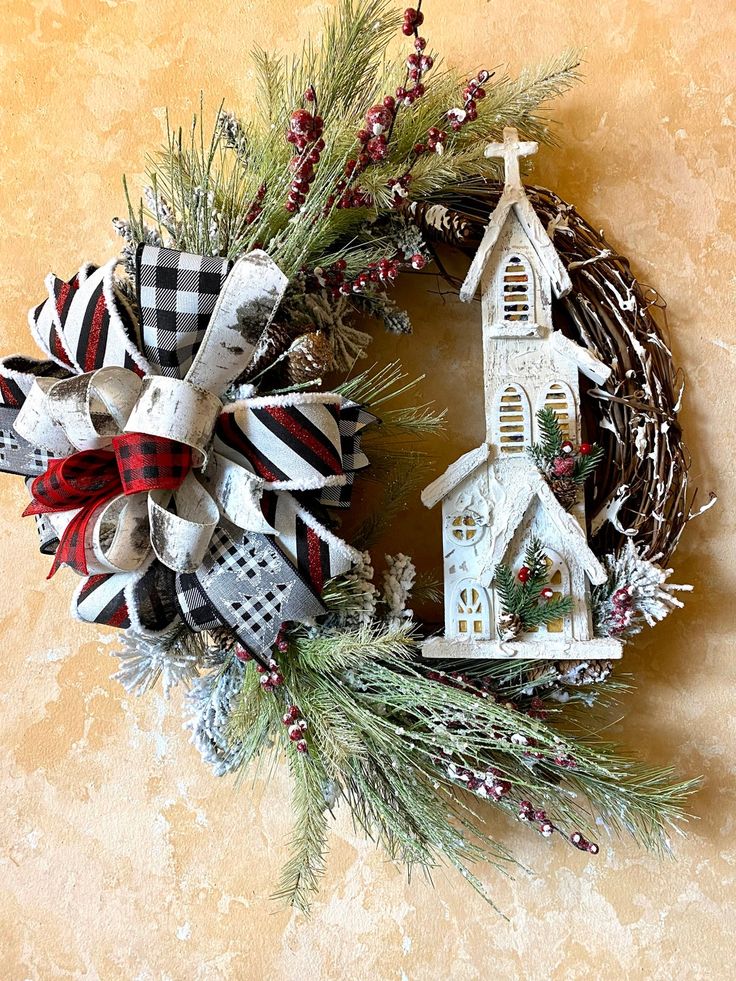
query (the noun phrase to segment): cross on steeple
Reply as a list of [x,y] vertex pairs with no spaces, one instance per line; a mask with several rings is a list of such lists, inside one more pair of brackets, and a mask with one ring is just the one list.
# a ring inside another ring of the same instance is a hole
[[520,142],[518,132],[514,127],[507,127],[503,129],[504,143],[492,143],[487,146],[485,153],[486,158],[503,158],[505,167],[505,187],[521,187],[521,181],[519,163],[521,158],[535,154],[538,149],[538,142]]

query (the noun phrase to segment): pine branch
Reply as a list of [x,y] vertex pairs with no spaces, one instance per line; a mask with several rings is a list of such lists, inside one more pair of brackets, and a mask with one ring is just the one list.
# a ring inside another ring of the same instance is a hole
[[582,485],[588,477],[592,475],[602,461],[605,454],[603,447],[594,444],[590,452],[586,455],[579,455],[576,457],[573,478],[576,484]]
[[562,445],[564,437],[556,412],[552,409],[544,408],[537,413],[537,421],[541,439],[533,448],[535,458],[537,454],[545,463],[550,463],[562,453]]
[[325,799],[325,789],[328,779],[318,759],[298,753],[293,747],[288,747],[292,782],[292,804],[294,815],[294,832],[291,844],[291,857],[282,870],[277,888],[272,898],[281,900],[307,914],[310,908],[311,900],[319,887],[319,880],[324,874],[327,849],[327,803]]

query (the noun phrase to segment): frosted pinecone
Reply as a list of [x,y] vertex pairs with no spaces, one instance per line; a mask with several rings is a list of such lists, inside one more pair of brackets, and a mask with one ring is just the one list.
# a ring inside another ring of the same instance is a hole
[[603,682],[608,678],[613,668],[613,662],[609,660],[578,660],[580,661],[560,662],[556,665],[559,673],[559,681],[567,685],[580,686]]
[[411,558],[400,552],[395,556],[386,556],[387,567],[383,575],[383,589],[385,601],[391,616],[401,618],[409,617],[413,614],[407,607],[416,578],[416,570]]
[[514,640],[518,637],[522,630],[523,625],[520,616],[514,613],[503,613],[498,620],[498,631],[499,637],[502,642],[509,642]]
[[549,485],[555,496],[563,508],[568,511],[574,506],[578,498],[578,487],[572,480],[564,478],[558,478],[552,477],[549,481]]
[[318,378],[332,368],[333,358],[332,347],[329,339],[323,331],[317,330],[302,335],[293,342],[288,353],[288,372],[290,381],[295,384],[311,381]]

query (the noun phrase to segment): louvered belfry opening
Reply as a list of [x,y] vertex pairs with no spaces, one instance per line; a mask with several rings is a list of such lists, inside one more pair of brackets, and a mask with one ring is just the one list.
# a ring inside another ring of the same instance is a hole
[[503,277],[503,318],[505,322],[529,322],[533,319],[532,312],[532,294],[533,282],[531,270],[528,261],[521,255],[516,253],[511,255],[505,266]]
[[576,435],[575,430],[575,422],[571,397],[568,387],[562,383],[556,382],[549,386],[544,399],[543,407],[554,411],[563,434],[568,439],[574,439]]
[[497,441],[502,453],[509,454],[517,454],[523,452],[524,448],[530,444],[530,416],[528,399],[522,389],[515,385],[509,385],[501,392],[498,404],[497,423],[498,428]]

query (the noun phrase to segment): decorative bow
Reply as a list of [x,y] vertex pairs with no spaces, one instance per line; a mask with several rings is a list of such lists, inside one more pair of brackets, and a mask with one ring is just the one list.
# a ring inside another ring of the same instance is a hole
[[360,433],[375,417],[337,395],[312,393],[260,398],[246,397],[224,405],[220,397],[247,368],[261,333],[270,324],[288,281],[266,254],[255,250],[235,263],[144,245],[136,255],[140,324],[114,283],[114,261],[100,270],[86,265],[69,283],[48,277],[49,298],[29,315],[34,336],[50,357],[50,363],[8,358],[0,367],[0,444],[0,469],[36,476],[31,485],[33,501],[26,512],[46,517],[60,538],[51,574],[64,563],[87,577],[75,594],[74,610],[82,619],[159,630],[181,614],[195,630],[226,622],[252,650],[263,650],[272,643],[283,620],[310,617],[324,611],[318,597],[326,578],[347,570],[358,554],[333,534],[288,492],[299,491],[327,506],[347,507],[354,471],[369,462],[359,450]]

